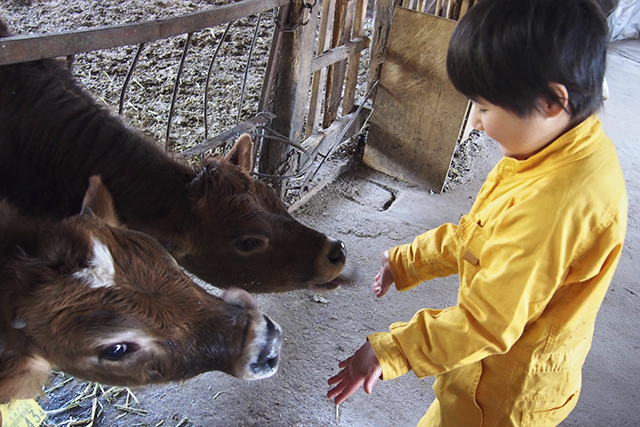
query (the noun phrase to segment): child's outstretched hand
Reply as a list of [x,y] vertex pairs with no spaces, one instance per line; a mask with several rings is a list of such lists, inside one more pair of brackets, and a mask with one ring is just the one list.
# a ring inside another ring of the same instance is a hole
[[339,363],[339,366],[342,370],[335,376],[328,380],[329,385],[336,385],[326,393],[329,399],[334,399],[335,404],[340,404],[350,397],[364,382],[364,389],[366,393],[371,394],[373,387],[382,374],[382,369],[370,343],[368,341],[349,358]]
[[372,284],[372,288],[375,294],[378,298],[382,297],[388,290],[394,281],[389,264],[388,251],[384,251],[380,256],[381,262],[381,267],[378,273],[374,278],[374,283]]

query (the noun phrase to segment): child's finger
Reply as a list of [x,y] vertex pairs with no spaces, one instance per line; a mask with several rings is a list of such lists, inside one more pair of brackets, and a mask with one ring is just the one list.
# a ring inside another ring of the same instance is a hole
[[335,384],[341,381],[345,376],[348,371],[343,369],[336,375],[330,378],[329,377],[328,384],[331,385]]
[[333,387],[328,391],[327,396],[327,397],[331,399],[339,395],[344,389],[348,383],[348,381],[340,381]]
[[362,381],[357,381],[359,382],[349,382],[347,386],[343,388],[343,389],[340,394],[337,395],[334,400],[335,404],[340,404],[344,402],[346,400],[359,388],[362,383]]
[[351,364],[351,361],[353,357],[353,355],[348,358],[338,363],[339,368],[343,368]]

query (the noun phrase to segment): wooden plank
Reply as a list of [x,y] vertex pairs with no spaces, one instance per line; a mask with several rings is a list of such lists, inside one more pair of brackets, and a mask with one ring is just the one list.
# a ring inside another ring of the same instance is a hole
[[16,36],[0,39],[0,65],[8,64],[75,54],[97,50],[127,45],[136,45],[195,31],[229,22],[241,18],[257,14],[289,3],[289,0],[246,0],[241,2],[215,7],[207,10],[188,14],[149,21],[90,29],[67,31],[49,35],[36,35]]
[[359,37],[342,45],[332,49],[313,59],[312,67],[312,71],[316,72],[317,71],[348,58],[361,51],[369,46],[369,39],[366,37]]
[[437,0],[434,14],[437,16],[442,16],[443,0]]
[[397,7],[388,43],[386,59],[382,71],[364,154],[364,162],[371,167],[398,178],[441,192],[444,184],[449,166],[467,109],[468,101],[462,94],[458,93],[448,79],[445,63],[447,47],[456,22]]
[[[345,90],[342,107],[343,114],[347,114],[353,109],[355,102],[355,98],[360,62],[360,50],[357,50],[348,60],[348,66],[347,77],[345,83]],[[367,5],[368,4],[367,0],[357,0],[357,3],[354,20],[352,38],[355,39],[363,36],[364,32],[364,26],[366,17]]]
[[[323,98],[319,88],[323,88],[326,81],[327,70],[322,67],[319,69],[312,66],[313,73],[312,78],[312,86],[310,95],[309,108],[305,130],[305,135],[309,136],[318,128],[320,117],[322,110],[322,102]],[[330,45],[333,26],[333,20],[331,19],[335,6],[335,0],[323,0],[322,7],[316,53],[319,56],[325,52],[326,47]]]
[[471,6],[473,0],[462,0],[462,2],[460,12],[457,18],[457,20],[460,20],[467,12]]
[[446,12],[444,16],[449,19],[452,19],[453,7],[454,0],[447,0],[447,3]]
[[[306,149],[314,160],[318,155],[325,156],[330,152],[332,148],[336,143],[340,143],[348,139],[355,134],[359,133],[371,113],[370,109],[365,107],[341,117],[332,123],[330,127],[322,130],[313,134],[302,143],[302,147]],[[339,137],[343,141],[336,141]],[[343,135],[340,134],[344,131]]]
[[[332,123],[330,127],[309,137],[302,145],[310,151],[316,154],[326,155],[330,148],[347,140],[360,132],[371,112],[368,108],[363,108],[358,111],[341,117]],[[310,189],[296,202],[289,207],[289,211],[293,212],[301,206],[305,204],[328,184],[335,180],[338,176],[350,169],[355,160],[355,156],[351,156],[345,160],[338,160],[338,166],[329,164],[321,167],[320,173],[313,175],[313,184]],[[318,166],[314,165],[310,168],[310,174],[314,172],[313,168]],[[326,168],[329,171],[323,171],[322,168]]]
[[369,71],[367,79],[367,92],[371,89],[380,76],[382,65],[384,61],[390,28],[393,18],[396,0],[376,0],[374,3],[374,28],[373,39],[371,45]]
[[[330,126],[337,116],[341,100],[345,73],[346,71],[346,59],[335,64],[331,65],[328,71],[326,96],[325,97],[325,109],[322,125],[325,129]],[[338,0],[336,7],[332,46],[334,48],[344,44],[350,40],[353,23],[353,18],[355,11],[355,0]]]
[[[337,112],[337,108],[332,108],[331,104],[336,97],[333,93],[337,90],[337,74],[340,70],[336,69],[336,64],[332,64],[327,71],[327,76],[325,92],[324,109],[321,125],[322,128],[327,128],[335,118]],[[331,47],[335,48],[341,45],[340,40],[344,31],[344,22],[346,15],[346,7],[348,0],[337,0],[336,3],[333,20],[334,24],[331,41]]]

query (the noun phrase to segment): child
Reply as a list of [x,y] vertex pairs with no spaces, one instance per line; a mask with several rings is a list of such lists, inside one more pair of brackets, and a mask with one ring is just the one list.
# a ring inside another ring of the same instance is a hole
[[482,0],[472,7],[455,28],[449,47],[446,67],[454,86],[473,101],[472,125],[497,141],[504,156],[489,175],[470,211],[457,225],[447,224],[418,236],[413,243],[396,247],[382,255],[382,267],[374,279],[373,290],[380,298],[394,281],[398,290],[406,291],[426,280],[458,273],[461,281],[457,305],[443,310],[422,309],[407,323],[392,323],[389,333],[373,333],[355,354],[339,364],[341,371],[329,380],[328,397],[341,404],[363,384],[369,394],[378,379],[389,380],[413,370],[418,377],[437,375],[434,387],[436,398],[418,425],[461,427],[486,426],[556,426],[575,408],[581,385],[581,369],[591,344],[596,315],[610,283],[622,249],[626,229],[627,199],[624,181],[613,144],[604,133],[595,114],[601,105],[608,26],[598,7],[592,0]]

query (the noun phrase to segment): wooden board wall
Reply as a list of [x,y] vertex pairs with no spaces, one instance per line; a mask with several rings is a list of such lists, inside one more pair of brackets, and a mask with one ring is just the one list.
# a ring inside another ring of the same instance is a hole
[[397,6],[389,36],[388,45],[375,100],[364,157],[365,164],[389,175],[441,192],[455,147],[460,134],[468,104],[467,98],[457,92],[448,79],[446,71],[446,55],[448,43],[457,22],[403,8]]

